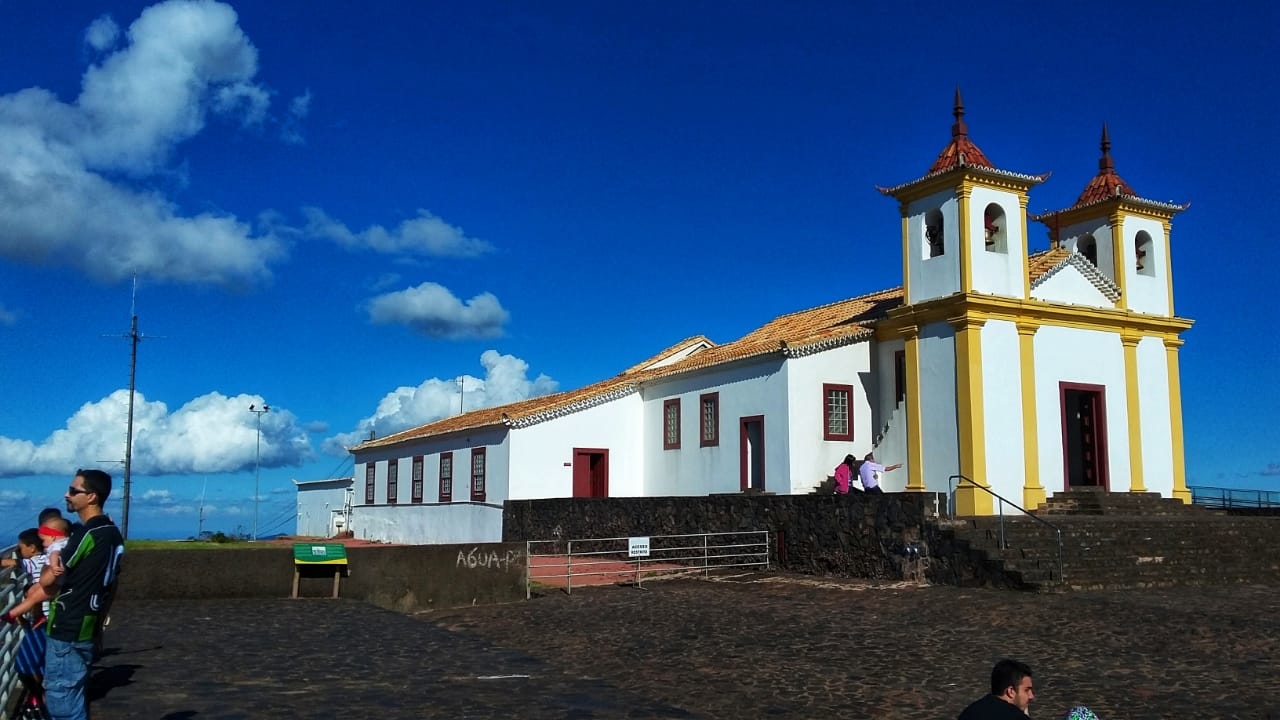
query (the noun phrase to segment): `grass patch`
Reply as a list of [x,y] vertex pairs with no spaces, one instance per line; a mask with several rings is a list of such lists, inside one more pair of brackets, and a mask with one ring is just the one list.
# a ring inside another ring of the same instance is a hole
[[208,550],[231,549],[256,549],[279,548],[281,545],[264,542],[235,541],[229,542],[193,541],[151,540],[129,540],[125,542],[126,551],[133,550]]

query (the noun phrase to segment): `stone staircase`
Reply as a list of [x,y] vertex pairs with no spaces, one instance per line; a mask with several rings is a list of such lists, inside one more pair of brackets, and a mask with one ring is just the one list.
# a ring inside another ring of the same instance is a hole
[[1000,547],[1000,523],[997,517],[960,518],[938,522],[943,541],[953,541],[958,549],[986,557],[988,567],[968,579],[1027,590],[1048,591],[1202,585],[1226,583],[1280,584],[1280,518],[1232,516],[1151,493],[1140,494],[1075,491],[1057,494],[1033,512],[1038,517],[1056,526],[1062,533],[1062,571],[1059,575],[1057,534],[1050,528],[1026,516],[1004,517],[1005,548]]

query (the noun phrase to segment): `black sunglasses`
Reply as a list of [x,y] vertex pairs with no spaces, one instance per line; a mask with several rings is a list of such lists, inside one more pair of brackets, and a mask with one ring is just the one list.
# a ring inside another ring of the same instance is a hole
[[92,492],[88,490],[77,488],[71,485],[68,489],[67,494],[73,496],[84,494],[88,494]]

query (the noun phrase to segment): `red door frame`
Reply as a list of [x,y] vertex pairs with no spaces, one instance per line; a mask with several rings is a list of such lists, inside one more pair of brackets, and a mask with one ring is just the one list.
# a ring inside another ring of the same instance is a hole
[[760,427],[760,445],[759,449],[761,473],[760,477],[762,486],[765,486],[765,475],[764,471],[765,463],[765,439],[764,415],[740,416],[740,489],[745,492],[748,488],[749,477],[748,464],[748,447],[747,428],[749,423],[758,422]]
[[1062,482],[1064,491],[1070,490],[1069,478],[1070,476],[1068,450],[1068,428],[1067,407],[1065,401],[1066,391],[1082,391],[1094,393],[1096,397],[1094,430],[1095,436],[1095,451],[1096,472],[1099,479],[1099,487],[1105,491],[1109,491],[1109,454],[1106,416],[1106,387],[1101,385],[1067,382],[1059,382],[1060,397],[1061,433],[1063,452],[1063,471]]
[[[609,450],[600,448],[573,448],[572,479],[572,497],[609,497]],[[592,494],[590,468],[590,460],[593,455],[602,455],[604,481],[601,495]],[[582,457],[586,462],[580,461]]]

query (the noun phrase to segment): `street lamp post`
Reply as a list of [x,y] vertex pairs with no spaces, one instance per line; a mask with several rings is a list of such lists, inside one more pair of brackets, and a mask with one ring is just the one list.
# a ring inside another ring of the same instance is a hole
[[255,482],[253,539],[256,543],[258,539],[259,526],[258,524],[259,516],[260,459],[261,433],[261,416],[270,411],[270,406],[265,404],[259,407],[252,403],[248,410],[256,415],[257,435],[255,454]]

